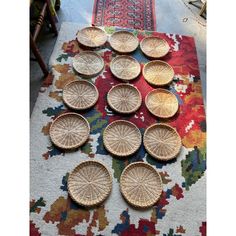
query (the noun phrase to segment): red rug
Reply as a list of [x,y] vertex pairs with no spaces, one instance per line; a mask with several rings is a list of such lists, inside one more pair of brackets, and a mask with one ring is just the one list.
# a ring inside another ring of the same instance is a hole
[[156,29],[155,3],[155,0],[94,0],[93,14],[92,19],[92,24],[95,25],[100,26],[104,25],[109,26],[117,26],[136,29],[145,30],[155,31]]

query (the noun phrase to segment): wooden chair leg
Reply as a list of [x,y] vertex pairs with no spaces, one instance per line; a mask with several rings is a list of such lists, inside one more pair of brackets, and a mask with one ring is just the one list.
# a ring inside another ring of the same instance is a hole
[[32,36],[31,35],[30,33],[30,46],[34,55],[40,66],[40,67],[46,77],[49,73],[47,67],[43,60],[37,47],[35,41],[34,41]]
[[206,2],[205,2],[202,7],[199,14],[201,17],[202,15],[206,10]]
[[52,26],[52,28],[56,36],[58,35],[58,33],[55,21],[51,13],[50,8],[50,0],[45,0],[47,3],[47,11],[49,18],[49,20]]

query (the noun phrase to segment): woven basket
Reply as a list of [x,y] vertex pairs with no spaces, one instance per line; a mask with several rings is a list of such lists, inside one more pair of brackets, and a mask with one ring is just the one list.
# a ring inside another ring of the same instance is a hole
[[105,44],[107,40],[107,36],[105,32],[101,29],[96,27],[86,27],[82,29],[77,33],[77,38],[78,42],[84,46],[88,47],[93,48],[101,46]]
[[149,207],[153,205],[157,202],[161,195],[162,191],[162,180],[160,175],[153,166],[143,162],[136,162],[127,166],[123,171],[120,178],[120,189],[122,194],[128,203],[136,207],[144,208]]
[[152,85],[157,86],[163,86],[169,84],[173,79],[174,75],[174,71],[172,67],[167,63],[163,61],[157,60],[153,60],[155,61],[151,61],[145,64],[143,68],[143,75],[146,81]]
[[109,195],[111,191],[112,187],[112,177],[108,169],[100,162],[94,161],[88,160],[90,161],[85,161],[79,164],[70,174],[68,178],[68,192],[72,199],[80,205],[87,207],[98,205],[104,201]]
[[113,75],[120,79],[125,81],[129,81],[135,79],[140,74],[141,70],[141,68],[139,62],[134,58],[130,56],[125,55],[121,55],[116,57],[111,61],[110,68]]
[[89,136],[90,130],[90,126],[87,120],[82,116],[76,113],[64,113],[66,114],[59,115],[53,122],[50,127],[50,132],[49,130],[50,137],[53,143],[58,147],[64,149],[72,149],[77,148],[85,143]]
[[171,92],[165,89],[158,88],[158,89],[153,90],[146,95],[145,102],[146,106],[151,113],[156,116],[162,118],[169,118],[175,115],[178,110],[178,101],[175,95]]
[[93,106],[94,106],[98,99],[99,95],[98,91],[95,85],[94,85],[90,82],[83,80],[77,80],[69,83],[64,87],[63,92],[63,100],[67,106],[68,106],[73,109],[80,110],[91,108]]
[[110,107],[117,112],[121,113],[126,114],[132,113],[138,110],[141,105],[142,101],[141,93],[140,93],[138,89],[132,85],[128,84],[118,84],[110,89],[107,96],[107,100]]
[[117,31],[112,34],[109,41],[112,48],[116,51],[120,53],[130,53],[136,50],[139,44],[139,42],[137,38],[133,33],[126,31]]
[[131,155],[135,153],[139,148],[141,144],[142,140],[142,136],[137,126],[132,123],[128,121],[122,120],[116,120],[107,126],[104,131],[103,136],[103,142],[106,149],[112,154],[119,157],[123,157]]
[[140,47],[143,53],[147,56],[151,58],[159,58],[163,57],[168,53],[170,49],[169,45],[166,40],[163,39],[158,37],[151,36],[143,39],[140,44]]
[[103,69],[104,67],[104,61],[101,56],[96,53],[92,51],[83,51],[76,55],[75,56],[73,59],[73,66],[76,71],[80,74],[84,76],[91,77],[98,75]]
[[182,144],[181,143],[181,139],[179,135],[175,129],[169,125],[165,124],[154,124],[147,128],[144,133],[143,141],[145,148],[150,155],[155,158],[164,161],[170,160],[176,157],[180,151],[181,149]]

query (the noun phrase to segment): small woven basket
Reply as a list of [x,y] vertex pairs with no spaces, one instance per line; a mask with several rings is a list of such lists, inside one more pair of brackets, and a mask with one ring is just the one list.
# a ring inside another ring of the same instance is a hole
[[175,129],[169,125],[165,124],[153,124],[146,129],[144,133],[143,140],[144,146],[148,153],[153,157],[159,160],[166,161],[170,160],[176,157],[179,153],[181,149],[182,144],[181,143],[181,139],[179,135]]
[[122,194],[128,203],[136,207],[143,208],[151,207],[153,205],[157,202],[161,195],[163,187],[162,186],[162,180],[160,175],[152,165],[142,162],[134,162],[136,163],[129,164],[123,171],[120,178],[120,189]]
[[129,114],[134,112],[138,110],[141,105],[142,101],[142,99],[141,94],[137,88],[132,85],[122,83],[124,84],[119,84],[111,88],[107,96],[107,100],[110,107],[117,112],[124,114]]
[[83,116],[76,113],[69,112],[71,113],[66,113],[58,116],[53,122],[50,127],[49,133],[50,135],[51,141],[58,147],[64,149],[72,149],[77,148],[82,145],[86,142],[89,136],[90,130],[90,126],[88,122]]
[[146,81],[152,85],[157,86],[164,86],[170,83],[173,79],[174,75],[174,71],[172,67],[167,63],[163,61],[157,60],[153,60],[155,61],[151,61],[145,64],[143,68],[143,75]]
[[110,38],[110,42],[109,40],[111,46],[116,52],[121,53],[130,53],[136,50],[139,44],[138,38],[132,33],[131,32],[122,30],[123,31],[118,31],[113,33]]
[[77,33],[77,39],[80,44],[87,47],[94,48],[101,46],[105,44],[107,40],[107,36],[105,32],[101,29],[97,27],[86,27],[82,29]]
[[111,174],[105,165],[97,161],[89,160],[90,161],[85,161],[81,163],[69,174],[68,181],[68,192],[72,199],[80,205],[87,207],[90,207],[98,205],[104,201],[109,195],[111,191],[112,187],[112,178]]

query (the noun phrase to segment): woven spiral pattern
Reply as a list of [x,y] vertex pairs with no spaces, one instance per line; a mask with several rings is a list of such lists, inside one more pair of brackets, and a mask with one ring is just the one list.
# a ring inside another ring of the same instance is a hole
[[104,145],[107,150],[114,155],[122,157],[127,156],[128,156],[135,153],[139,148],[141,144],[141,134],[138,128],[133,123],[123,120],[117,120],[108,125],[105,129],[103,135],[103,139]]
[[52,142],[57,146],[64,149],[69,149],[76,148],[80,146],[85,143],[89,136],[90,128],[88,121],[82,116],[76,113],[67,113],[59,116],[52,123],[49,131]]
[[141,68],[139,62],[134,58],[129,56],[123,55],[122,56],[118,56],[113,59],[110,65],[111,72],[118,78],[124,80],[124,81],[128,81],[134,79],[140,74],[141,70]]
[[96,86],[91,83],[87,81],[81,80],[76,80],[78,81],[73,81],[66,85],[63,90],[63,100],[70,108],[79,110],[86,109],[90,108],[91,107],[97,102],[99,94],[97,89]]
[[154,60],[145,64],[145,65],[143,68],[143,74],[146,81],[153,85],[159,86],[163,86],[169,84],[173,79],[174,75],[174,71],[172,67],[167,63],[163,61],[158,60]]
[[95,27],[88,27],[84,28],[77,33],[77,39],[79,43],[85,46],[93,48],[96,47],[102,46],[107,40],[107,36],[105,32],[99,28]]
[[144,54],[149,57],[154,58],[159,58],[164,56],[168,53],[170,48],[166,40],[162,39],[158,37],[155,37],[151,36],[143,39],[140,44],[140,47]]
[[81,74],[87,76],[94,76],[101,72],[104,66],[104,62],[101,56],[94,52],[90,51],[83,51],[76,55],[73,59],[73,66],[76,71]]
[[155,89],[148,93],[145,99],[145,103],[149,111],[154,115],[161,118],[169,118],[175,115],[178,110],[178,101],[175,95],[169,91],[165,89]]
[[116,111],[120,113],[124,113],[126,114],[131,113],[137,111],[139,107],[140,107],[142,102],[142,98],[140,93],[137,88],[129,84],[119,84],[110,89],[108,93],[107,100],[110,107]]
[[111,175],[108,170],[104,165],[99,162],[95,161],[86,161],[79,164],[72,172],[69,176],[68,181],[68,190],[71,197],[76,202],[80,205],[89,207],[100,204],[102,202],[107,198],[111,191],[112,187],[112,179]]
[[181,147],[181,139],[179,135],[176,130],[172,127],[168,125],[164,124],[154,124],[146,129],[143,140],[145,148],[150,155],[160,160],[168,160],[172,159],[176,157],[180,151]]
[[120,179],[120,184],[121,192],[125,199],[132,205],[138,207],[149,207],[156,203],[160,196],[162,192],[162,182],[161,177],[154,167],[150,165],[143,162],[136,162],[127,166],[122,173]]
[[117,32],[116,32],[111,35],[110,42],[111,47],[116,51],[122,53],[129,53],[135,51],[139,44],[139,42],[136,36],[130,32],[126,31],[119,31]]

